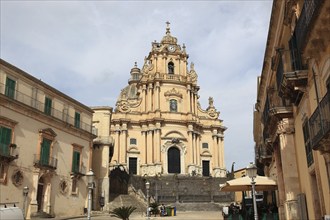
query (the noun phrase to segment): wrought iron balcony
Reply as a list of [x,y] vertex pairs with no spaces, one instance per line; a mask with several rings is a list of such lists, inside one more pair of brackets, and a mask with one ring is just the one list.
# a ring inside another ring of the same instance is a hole
[[86,167],[84,166],[73,166],[71,172],[71,176],[74,176],[80,178],[78,177],[85,176],[86,171]]
[[45,169],[49,169],[53,170],[57,169],[57,159],[53,157],[51,157],[43,158],[42,155],[38,154],[34,154],[34,165],[40,168]]
[[0,144],[0,155],[1,161],[5,161],[10,162],[18,158],[19,153],[18,148],[16,145],[17,144],[9,144],[9,147],[8,145]]
[[288,98],[290,101],[296,105],[298,105],[302,97],[303,93],[304,87],[306,87],[308,80],[308,70],[298,70],[290,72],[284,72],[282,60],[281,62],[281,58],[278,66],[276,74],[277,86],[280,98],[281,97]]
[[303,51],[307,41],[307,38],[311,30],[313,20],[314,20],[319,11],[320,7],[324,1],[325,0],[305,0],[304,3],[301,13],[298,20],[294,31],[294,35],[296,38],[297,48],[299,52]]
[[329,152],[330,148],[330,92],[328,91],[326,95],[325,95],[312,115],[309,120],[309,123],[312,142],[312,148],[315,150],[325,150],[325,147]]

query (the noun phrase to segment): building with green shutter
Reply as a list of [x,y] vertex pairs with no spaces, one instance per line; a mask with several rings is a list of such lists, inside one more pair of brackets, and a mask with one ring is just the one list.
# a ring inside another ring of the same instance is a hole
[[15,205],[23,209],[24,204],[23,188],[28,186],[29,190],[25,207],[27,219],[36,216],[54,216],[58,217],[65,216],[82,215],[87,205],[87,184],[84,175],[91,167],[92,149],[94,136],[92,132],[92,118],[93,110],[16,67],[1,59],[0,64],[0,182],[0,204],[10,206]]

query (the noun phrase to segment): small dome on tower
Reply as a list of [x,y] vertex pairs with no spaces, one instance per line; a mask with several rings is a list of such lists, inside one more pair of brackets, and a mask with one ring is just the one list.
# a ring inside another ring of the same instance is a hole
[[167,25],[166,30],[166,35],[162,38],[161,43],[166,44],[177,44],[177,38],[176,38],[172,36],[171,37],[170,30],[170,26],[169,28],[170,22],[166,22]]
[[139,74],[140,72],[140,70],[137,66],[137,62],[135,62],[134,67],[131,69],[130,73],[133,74]]

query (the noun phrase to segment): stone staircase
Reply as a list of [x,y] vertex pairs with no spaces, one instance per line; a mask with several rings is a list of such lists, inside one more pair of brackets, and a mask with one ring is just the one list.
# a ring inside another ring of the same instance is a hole
[[144,212],[146,209],[146,204],[139,199],[133,194],[126,194],[128,195],[120,194],[111,194],[110,197],[110,201],[108,205],[108,210],[112,210],[115,208],[123,206],[133,206],[137,208],[135,211],[136,212]]

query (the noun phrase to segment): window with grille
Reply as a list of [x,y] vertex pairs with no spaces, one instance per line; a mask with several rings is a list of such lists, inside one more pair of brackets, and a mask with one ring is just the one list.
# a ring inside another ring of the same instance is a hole
[[80,113],[79,112],[75,112],[74,126],[77,128],[80,128]]
[[52,99],[48,97],[45,97],[45,98],[44,113],[48,115],[51,115],[52,105]]
[[75,150],[73,152],[72,167],[72,172],[75,173],[80,173],[80,152]]
[[305,150],[307,161],[307,163],[308,167],[312,165],[314,163],[313,156],[312,147],[309,129],[309,125],[307,119],[303,125],[303,131],[305,146]]
[[130,145],[136,145],[137,143],[137,142],[136,138],[130,138]]
[[202,148],[207,149],[208,149],[208,143],[202,143]]
[[5,94],[8,97],[14,99],[15,97],[15,91],[16,81],[11,79],[7,77],[6,79]]
[[0,126],[0,154],[3,156],[9,156],[10,152],[9,150],[9,146],[11,142],[11,140],[12,130],[9,128]]
[[171,99],[170,102],[170,112],[177,112],[177,100],[173,99]]
[[42,165],[46,165],[47,166],[51,164],[49,164],[50,154],[50,149],[51,143],[52,141],[48,139],[44,138],[43,139],[43,140],[41,144],[40,160],[40,164]]

